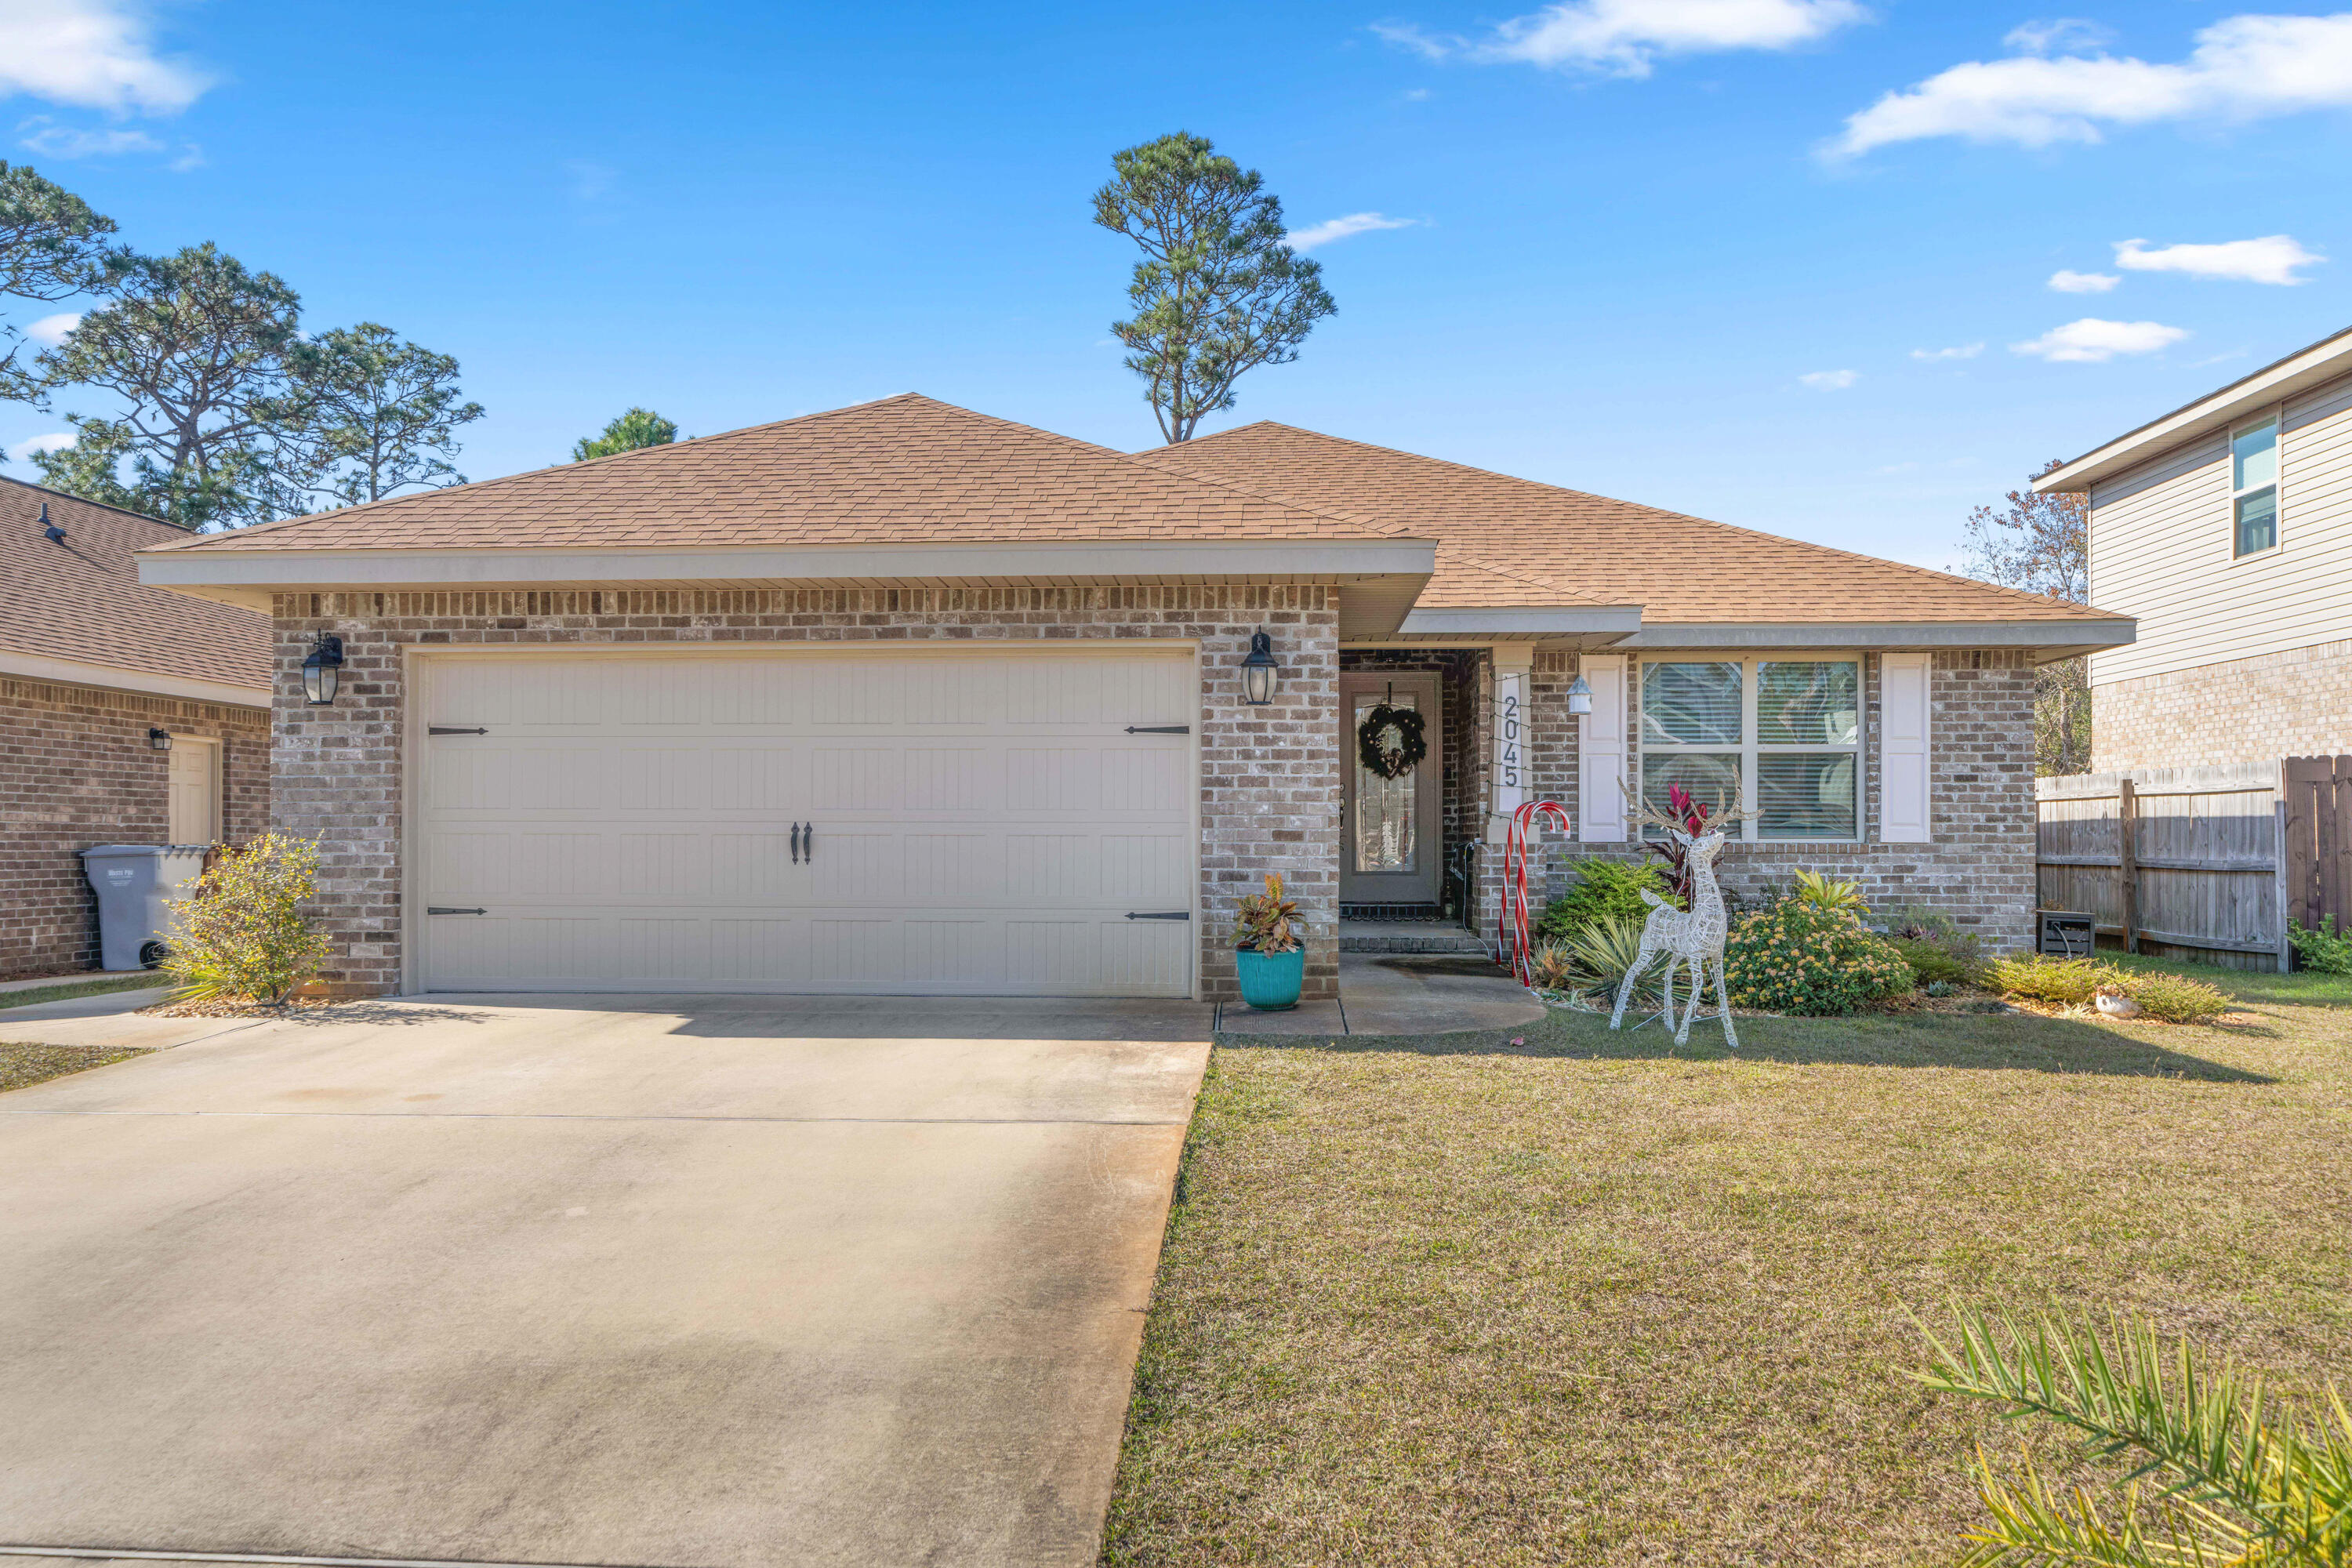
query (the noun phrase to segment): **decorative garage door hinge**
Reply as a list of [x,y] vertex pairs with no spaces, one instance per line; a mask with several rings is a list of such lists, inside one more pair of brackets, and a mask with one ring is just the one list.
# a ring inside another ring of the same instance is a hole
[[487,913],[486,909],[478,907],[467,908],[459,907],[428,906],[426,912],[430,915],[482,915]]
[[1152,912],[1128,912],[1125,918],[1131,920],[1189,921],[1192,917],[1189,910]]
[[440,726],[428,726],[428,733],[434,735],[464,734],[487,735],[488,731],[486,728],[472,728]]
[[1187,734],[1191,732],[1189,725],[1161,725],[1158,726],[1127,726],[1124,732],[1130,734]]

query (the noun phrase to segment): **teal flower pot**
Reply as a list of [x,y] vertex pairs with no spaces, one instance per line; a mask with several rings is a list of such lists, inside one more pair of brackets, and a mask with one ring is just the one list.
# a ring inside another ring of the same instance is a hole
[[1236,949],[1235,955],[1241,993],[1248,1006],[1262,1010],[1282,1010],[1296,1007],[1303,989],[1304,948],[1283,953],[1267,954],[1250,949]]

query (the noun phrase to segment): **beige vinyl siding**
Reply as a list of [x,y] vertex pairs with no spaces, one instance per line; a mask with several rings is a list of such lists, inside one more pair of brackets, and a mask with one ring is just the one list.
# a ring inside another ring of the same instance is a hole
[[2228,432],[2209,433],[2092,489],[2091,589],[2094,605],[2138,620],[2137,642],[2092,656],[2092,680],[2105,683],[2311,646],[2345,637],[2352,607],[2352,375],[2288,401],[2282,418],[2279,543],[2271,551],[2233,558]]

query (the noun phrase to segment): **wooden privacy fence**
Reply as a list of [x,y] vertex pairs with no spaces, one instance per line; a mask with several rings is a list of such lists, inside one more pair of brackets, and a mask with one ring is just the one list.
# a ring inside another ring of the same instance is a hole
[[[2352,768],[2326,759],[2326,784],[2297,783],[2309,758],[2285,761],[2079,774],[2037,779],[2039,904],[2043,908],[2089,913],[2101,935],[2118,937],[2126,949],[2245,968],[2284,970],[2292,960],[2284,931],[2287,912],[2314,907],[2291,898],[2299,842],[2318,842],[2315,824],[2324,815],[2330,848],[2344,842],[2338,801],[2352,805]],[[2310,812],[2308,803],[2325,795],[2325,813]],[[2339,897],[2346,882],[2339,870],[2331,887]],[[2291,814],[2300,791],[2306,814]]]

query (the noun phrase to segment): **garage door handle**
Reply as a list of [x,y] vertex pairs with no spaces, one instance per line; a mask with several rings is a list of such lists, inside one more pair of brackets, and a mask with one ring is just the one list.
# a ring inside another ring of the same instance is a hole
[[482,915],[487,913],[486,909],[478,907],[467,908],[436,906],[428,906],[426,912],[430,915]]
[[814,822],[803,825],[803,851],[804,858],[812,864],[814,859]]
[[1139,912],[1130,911],[1126,914],[1127,920],[1188,921],[1192,918],[1190,910]]
[[1129,734],[1190,734],[1190,725],[1163,725],[1160,726],[1127,726],[1124,731]]
[[486,728],[476,728],[436,726],[428,726],[428,734],[435,735],[466,734],[485,735],[488,732]]
[[793,863],[796,865],[801,861],[801,825],[796,822],[792,825],[791,835],[791,854]]

